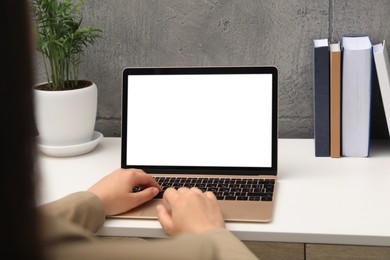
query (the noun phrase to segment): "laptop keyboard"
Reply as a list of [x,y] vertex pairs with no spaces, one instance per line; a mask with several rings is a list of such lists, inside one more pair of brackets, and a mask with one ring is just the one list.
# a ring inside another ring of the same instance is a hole
[[[253,201],[272,201],[275,183],[275,179],[248,179],[226,178],[207,178],[163,177],[155,177],[155,179],[162,188],[162,191],[155,198],[162,198],[164,191],[171,187],[177,189],[181,187],[185,187],[190,188],[195,187],[199,188],[202,192],[208,191],[213,192],[218,200],[230,200]],[[132,190],[135,192],[140,191],[140,187],[136,187]]]

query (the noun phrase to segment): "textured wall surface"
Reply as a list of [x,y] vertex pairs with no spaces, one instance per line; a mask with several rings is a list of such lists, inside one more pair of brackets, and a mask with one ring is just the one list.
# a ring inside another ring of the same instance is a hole
[[[117,0],[113,1],[97,0],[89,0],[83,10],[85,24],[97,26],[103,30],[105,36],[87,50],[81,73],[82,77],[93,80],[98,86],[99,94],[97,123],[96,128],[106,136],[120,136],[121,110],[121,77],[122,69],[129,66],[179,66],[276,65],[279,70],[279,136],[283,138],[313,138],[312,69],[312,40],[316,38],[329,38],[331,42],[337,42],[344,35],[368,34],[375,45],[385,39],[390,45],[390,0],[365,1],[355,0],[340,1],[286,0],[191,0]],[[373,86],[373,124],[372,137],[388,138],[388,134],[378,85]],[[45,80],[40,58],[37,56],[37,82]]]

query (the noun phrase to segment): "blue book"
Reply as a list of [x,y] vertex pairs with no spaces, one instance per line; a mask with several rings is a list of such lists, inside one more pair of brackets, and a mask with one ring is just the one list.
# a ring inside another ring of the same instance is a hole
[[330,69],[329,65],[330,59],[329,44],[327,39],[314,39],[313,58],[313,74],[314,118],[314,131],[315,153],[316,157],[330,157]]
[[352,37],[342,37],[341,45],[342,49],[342,83],[341,124],[341,147],[343,156],[356,157],[365,157],[369,156],[370,144],[371,105],[372,85],[373,49],[371,41],[368,36],[354,36]]

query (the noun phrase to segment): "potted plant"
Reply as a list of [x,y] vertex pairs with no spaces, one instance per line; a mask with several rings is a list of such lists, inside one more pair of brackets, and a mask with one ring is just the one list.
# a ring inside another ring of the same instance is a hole
[[[40,145],[57,148],[87,144],[93,140],[96,134],[94,130],[96,118],[97,104],[97,85],[92,81],[78,78],[79,66],[82,62],[83,55],[86,48],[94,43],[97,38],[101,37],[101,30],[92,26],[82,26],[82,16],[79,10],[86,1],[80,0],[74,2],[70,0],[33,0],[31,5],[36,27],[36,49],[42,56],[48,82],[41,83],[34,86],[35,106],[35,113]],[[73,155],[81,151],[66,152],[58,155]]]

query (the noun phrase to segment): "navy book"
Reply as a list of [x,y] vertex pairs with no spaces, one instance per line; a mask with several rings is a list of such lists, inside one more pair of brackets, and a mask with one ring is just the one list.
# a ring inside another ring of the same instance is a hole
[[329,63],[330,61],[329,44],[327,39],[318,39],[314,40],[313,55],[313,80],[314,110],[314,130],[315,152],[316,157],[330,157],[330,67]]

